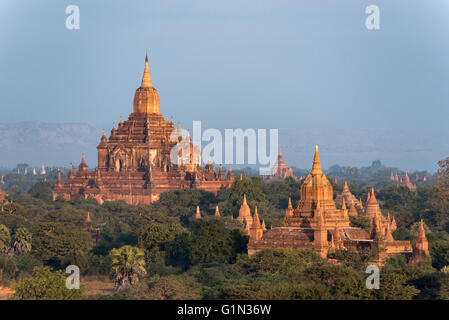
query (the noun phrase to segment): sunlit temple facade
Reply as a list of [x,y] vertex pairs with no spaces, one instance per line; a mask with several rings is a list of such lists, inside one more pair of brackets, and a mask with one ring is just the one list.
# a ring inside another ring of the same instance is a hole
[[234,178],[231,167],[227,172],[221,166],[217,171],[210,162],[203,168],[201,164],[201,153],[198,147],[194,146],[189,135],[183,135],[180,127],[175,128],[173,121],[165,120],[159,109],[159,98],[157,90],[153,87],[149,71],[148,59],[146,56],[143,78],[140,86],[135,93],[133,103],[133,111],[125,122],[121,120],[116,128],[114,123],[108,139],[104,131],[97,148],[98,152],[98,165],[94,171],[89,171],[83,155],[76,173],[71,164],[67,179],[63,182],[60,176],[53,191],[53,199],[60,197],[68,200],[75,196],[95,199],[100,203],[106,201],[123,200],[130,204],[149,204],[157,200],[160,194],[167,191],[188,188],[197,188],[216,193],[220,190],[230,187]]
[[332,185],[322,171],[317,147],[316,146],[312,169],[302,184],[300,192],[300,199],[295,209],[290,200],[287,208],[283,227],[277,227],[265,231],[260,224],[258,215],[251,216],[250,210],[245,199],[239,213],[238,219],[242,222],[245,230],[250,237],[248,245],[248,254],[250,255],[267,248],[288,249],[310,249],[324,257],[336,250],[347,249],[351,248],[355,250],[370,249],[375,253],[374,263],[382,264],[388,258],[398,254],[404,254],[410,262],[417,263],[429,256],[427,240],[425,234],[421,229],[414,250],[410,241],[401,241],[395,240],[392,234],[397,227],[394,218],[383,215],[373,189],[370,193],[363,214],[371,219],[371,228],[370,232],[358,227],[351,227],[350,216],[359,214],[355,208],[357,202],[353,201],[348,211],[345,198],[340,196],[342,205],[340,209],[337,208],[333,195]]

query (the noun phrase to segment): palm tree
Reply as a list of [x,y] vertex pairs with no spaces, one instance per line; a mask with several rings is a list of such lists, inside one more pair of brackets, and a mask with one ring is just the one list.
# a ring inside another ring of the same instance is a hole
[[128,289],[138,283],[140,277],[146,274],[145,265],[144,251],[136,247],[126,245],[118,249],[112,249],[110,253],[111,258],[112,276],[114,277],[116,288],[117,290]]
[[8,229],[4,224],[0,225],[0,255],[6,255],[10,253],[10,249],[11,240],[10,233]]
[[20,254],[24,254],[30,252],[31,250],[31,245],[32,235],[30,231],[29,231],[25,228],[18,228],[15,234],[14,248],[16,252]]

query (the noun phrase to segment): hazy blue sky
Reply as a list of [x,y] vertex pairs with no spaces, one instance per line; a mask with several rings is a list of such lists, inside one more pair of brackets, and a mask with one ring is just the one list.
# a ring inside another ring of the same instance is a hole
[[[131,111],[134,92],[140,83],[143,70],[145,50],[149,49],[151,76],[160,96],[161,112],[188,127],[192,120],[202,120],[207,127],[289,128],[331,125],[339,128],[447,130],[449,89],[449,0],[385,1],[376,0],[282,1],[185,1],[122,1],[64,0],[44,1],[0,0],[0,123],[36,120],[54,122],[87,122],[93,124],[110,124],[121,116],[126,118]],[[72,31],[65,29],[65,7],[70,4],[79,5],[81,12],[81,30]],[[370,31],[365,28],[365,7],[371,4],[380,6],[381,31]]]

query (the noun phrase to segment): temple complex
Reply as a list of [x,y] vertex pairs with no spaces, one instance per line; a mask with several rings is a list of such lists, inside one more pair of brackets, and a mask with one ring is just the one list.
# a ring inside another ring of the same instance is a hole
[[293,177],[296,181],[297,177],[293,174],[292,168],[289,168],[286,164],[283,158],[282,152],[280,149],[277,160],[275,164],[271,169],[271,175],[270,175],[265,179],[270,180],[282,180],[288,177]]
[[125,122],[121,120],[116,128],[114,123],[108,138],[104,132],[97,147],[98,155],[98,165],[94,171],[89,171],[83,155],[81,162],[75,173],[71,164],[67,179],[63,182],[59,176],[53,192],[53,199],[60,197],[69,201],[73,196],[96,199],[100,203],[107,201],[123,200],[130,204],[150,204],[158,199],[161,193],[168,191],[186,188],[198,188],[215,193],[222,189],[229,188],[234,178],[231,167],[226,174],[221,165],[217,173],[212,163],[208,163],[203,170],[201,163],[201,153],[197,146],[193,146],[190,135],[184,136],[180,127],[175,129],[173,122],[165,120],[159,109],[159,99],[157,90],[153,87],[149,71],[148,59],[146,56],[144,72],[141,84],[135,93],[133,103],[133,111]]
[[401,179],[399,185],[405,187],[406,187],[411,191],[416,191],[416,185],[412,183],[408,175],[407,171],[406,170],[405,177]]
[[259,240],[262,236],[264,231],[266,231],[265,223],[264,221],[260,222],[260,219],[258,213],[257,207],[255,207],[255,211],[254,216],[251,215],[251,211],[246,199],[246,195],[244,195],[243,200],[242,206],[240,207],[238,216],[237,220],[242,223],[245,233],[249,235],[251,239],[255,239]]
[[345,182],[343,190],[341,194],[337,196],[335,200],[336,204],[342,206],[343,202],[343,200],[346,204],[347,205],[351,205],[351,203],[358,207],[363,208],[358,199],[351,193],[349,188],[347,182]]
[[[399,178],[397,171],[395,175],[394,176],[392,171],[391,173],[390,180],[398,183],[400,187],[401,186],[406,187],[411,191],[416,191],[416,185],[412,183],[407,171],[406,170],[404,178]],[[415,180],[415,181],[419,181],[419,177],[416,173]],[[424,175],[423,181],[425,182],[427,179]]]
[[[347,249],[361,250],[365,248],[370,249],[375,253],[372,263],[382,264],[389,257],[399,254],[404,254],[410,262],[418,262],[428,255],[425,244],[425,234],[421,234],[420,246],[413,250],[411,243],[407,241],[396,241],[391,233],[396,229],[395,219],[391,220],[390,215],[386,217],[382,214],[373,189],[366,204],[365,216],[370,217],[372,226],[369,233],[361,228],[351,226],[345,198],[343,196],[341,209],[337,209],[333,196],[333,187],[322,171],[317,147],[316,147],[312,170],[301,185],[300,200],[294,209],[290,200],[287,208],[283,227],[273,228],[265,232],[260,226],[260,222],[257,213],[252,217],[245,197],[237,219],[242,222],[250,238],[248,245],[248,254],[250,255],[267,248],[290,249],[309,249],[318,253],[324,258],[330,253],[336,250]],[[355,203],[352,200],[350,209],[354,215]],[[416,258],[418,249],[420,256]]]

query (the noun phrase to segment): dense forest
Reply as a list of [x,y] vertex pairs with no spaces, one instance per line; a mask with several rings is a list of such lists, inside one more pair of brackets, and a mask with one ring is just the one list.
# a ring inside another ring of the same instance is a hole
[[[449,299],[449,159],[439,162],[440,169],[434,183],[418,187],[416,193],[394,184],[375,191],[383,213],[395,217],[398,227],[394,234],[395,239],[415,241],[419,220],[424,219],[431,257],[419,265],[408,265],[402,255],[389,259],[381,269],[380,290],[368,290],[365,284],[366,270],[371,253],[339,250],[331,255],[339,263],[332,263],[308,250],[264,250],[248,258],[246,250],[248,239],[236,217],[245,193],[252,211],[257,207],[268,228],[281,226],[289,196],[294,204],[299,200],[300,183],[291,178],[280,181],[266,182],[258,177],[236,178],[231,188],[216,195],[200,190],[190,189],[164,193],[152,206],[132,206],[122,202],[106,202],[101,205],[90,199],[52,200],[53,180],[36,182],[28,189],[18,177],[17,185],[8,189],[9,202],[0,213],[0,283],[13,289],[12,299],[304,299]],[[81,273],[81,289],[71,291],[65,287],[66,276],[65,269],[69,265],[79,266]],[[114,289],[109,292],[91,290],[90,285],[95,281],[112,283]],[[365,199],[369,188],[350,183],[350,189],[356,197]],[[352,225],[370,229],[369,220],[361,216],[351,219]],[[86,231],[84,225],[88,212],[97,231],[96,236]],[[196,205],[200,207],[202,219],[194,219]],[[342,184],[334,184],[334,195],[341,192]],[[213,216],[218,205],[221,217]]]

